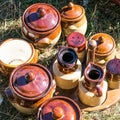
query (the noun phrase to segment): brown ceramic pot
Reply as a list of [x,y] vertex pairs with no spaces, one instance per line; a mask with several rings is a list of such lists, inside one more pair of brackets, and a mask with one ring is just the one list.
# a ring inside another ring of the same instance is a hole
[[107,63],[106,68],[106,79],[108,82],[108,84],[109,88],[114,89],[119,89],[120,87],[120,59],[116,58],[111,60]]
[[71,99],[67,97],[61,96],[56,96],[58,97],[53,97],[53,98],[48,100],[44,103],[42,105],[39,109],[38,113],[37,120],[82,120],[82,114],[80,109],[78,105]]
[[110,34],[102,33],[97,33],[90,37],[90,40],[88,42],[88,47],[87,58],[87,62],[88,64],[91,60],[93,63],[93,61],[97,64],[103,66],[104,68],[106,64],[109,60],[114,58],[115,56],[116,50],[116,46],[115,41],[112,36],[108,35]]
[[61,12],[62,28],[65,35],[66,36],[73,32],[79,32],[83,34],[83,36],[86,32],[87,28],[87,21],[85,13],[85,9],[81,6],[76,4],[73,4],[71,1],[68,5],[63,7],[61,11]]
[[62,47],[61,47],[57,55],[57,59],[54,61],[53,66],[53,75],[57,85],[58,86],[63,89],[71,89],[75,88],[78,84],[81,76],[81,72],[82,66],[80,60],[79,60],[77,55],[74,49],[70,47],[64,47],[66,46]]
[[15,68],[19,65],[23,64],[24,63],[36,63],[38,60],[38,50],[35,49],[33,45],[29,43],[22,39],[16,38],[10,38],[4,41],[0,44],[0,72],[1,72],[6,75],[6,74],[10,74],[14,68]]
[[9,100],[16,109],[21,112],[25,114],[33,114],[37,109],[40,105],[48,99],[52,97],[55,90],[55,82],[52,78],[51,73],[43,66],[39,64],[34,64],[30,63],[32,64],[24,64],[19,66],[15,69],[14,70],[11,75],[10,78],[9,84],[8,88],[6,88],[5,92]]
[[84,35],[78,32],[74,32],[70,33],[67,37],[67,41],[68,45],[69,46],[75,49],[76,52],[80,61],[83,62],[85,61],[86,51],[86,39]]
[[43,3],[37,3],[28,7],[23,14],[22,19],[23,26],[22,27],[22,31],[25,37],[29,39],[37,48],[42,49],[50,47],[55,45],[59,39],[61,34],[61,26],[60,24],[61,20],[59,11],[53,6],[49,4]]

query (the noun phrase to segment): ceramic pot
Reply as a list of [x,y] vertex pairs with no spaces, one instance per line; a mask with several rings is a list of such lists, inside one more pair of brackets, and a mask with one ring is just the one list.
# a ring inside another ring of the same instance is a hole
[[39,109],[38,113],[37,120],[82,120],[82,114],[80,109],[78,105],[71,99],[67,97],[61,96],[56,96],[58,97],[54,97],[48,100],[44,103],[42,105]]
[[22,25],[22,31],[25,37],[29,39],[38,49],[42,49],[48,48],[55,45],[59,39],[61,34],[61,24],[60,26],[61,19],[59,11],[53,6],[49,4],[43,3],[37,3],[28,7],[24,12],[22,18],[23,27]]
[[19,65],[23,64],[24,63],[36,63],[38,61],[38,57],[39,51],[36,49],[35,49],[33,45],[29,43],[22,39],[16,38],[10,38],[4,41],[0,44],[0,72],[1,72],[6,75],[6,74],[10,74],[14,68],[15,68]]
[[50,72],[43,66],[39,64],[34,64],[30,63],[32,64],[25,64],[21,65],[14,69],[10,77],[8,89],[7,87],[5,91],[7,97],[11,103],[16,109],[22,113],[27,114],[31,114],[35,113],[40,105],[48,99],[52,97],[55,90],[55,82],[52,78],[52,76]]
[[90,106],[96,106],[101,104],[105,101],[107,92],[107,83],[108,82],[104,81],[105,74],[103,69],[101,69],[103,68],[95,64],[90,62],[85,69],[84,74],[84,81],[82,81],[80,82],[79,91],[79,97],[82,102],[83,103]]
[[108,84],[109,88],[114,89],[119,89],[120,87],[120,59],[116,58],[111,60],[107,63],[106,68],[106,79],[108,82]]
[[87,63],[91,62],[89,61],[93,62],[93,61],[97,64],[103,66],[101,67],[105,67],[107,62],[111,59],[113,59],[115,56],[116,51],[116,47],[115,40],[112,38],[113,37],[105,33],[97,33],[90,37],[90,41],[89,39],[88,44],[87,59]]
[[82,70],[81,66],[82,68],[81,62],[80,62],[74,49],[70,47],[61,47],[59,51],[58,50],[57,58],[53,64],[53,75],[56,82],[57,86],[63,89],[70,89],[75,88],[78,84],[79,80],[81,76],[81,68]]
[[67,37],[67,42],[69,47],[73,47],[77,54],[79,59],[82,63],[85,61],[86,53],[86,39],[84,35],[78,32],[74,32],[70,33]]
[[76,4],[73,4],[71,1],[68,5],[63,7],[61,11],[62,28],[65,35],[66,36],[68,36],[70,33],[75,32],[79,32],[83,34],[84,35],[85,35],[87,28],[87,21],[85,13],[85,9],[81,6]]

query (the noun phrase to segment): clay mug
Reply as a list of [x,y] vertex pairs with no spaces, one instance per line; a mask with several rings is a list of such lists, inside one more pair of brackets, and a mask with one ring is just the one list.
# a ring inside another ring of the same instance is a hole
[[80,107],[78,106],[76,102],[75,102],[70,98],[63,96],[58,96],[54,97],[48,100],[42,104],[38,111],[37,120],[82,120],[82,115]]
[[82,66],[80,60],[79,60],[77,55],[74,49],[70,47],[64,46],[60,47],[60,48],[58,52],[57,57],[53,64],[53,75],[56,82],[57,86],[63,89],[69,89],[67,90],[75,88],[77,86],[81,76],[81,72]]
[[49,4],[43,3],[37,3],[28,7],[24,12],[22,18],[22,31],[24,36],[35,45],[35,47],[41,50],[44,50],[46,48],[53,47],[58,41],[60,37],[61,33],[61,19],[59,11],[53,6]]
[[120,87],[120,59],[119,58],[116,58],[112,59],[107,63],[106,68],[106,79],[108,82],[108,87],[112,89],[119,89]]
[[63,31],[63,34],[64,32],[65,36],[68,36],[70,33],[75,32],[79,32],[83,34],[84,35],[85,35],[87,28],[87,19],[85,14],[85,10],[82,6],[77,4],[74,4],[71,2],[70,1],[68,5],[63,7],[60,13],[61,13],[61,23]]
[[15,68],[19,65],[23,64],[24,63],[37,63],[38,59],[39,50],[38,52],[37,48],[36,50],[33,45],[22,39],[18,38],[10,38],[4,41],[0,44],[0,72],[1,72],[6,75],[7,74],[9,75],[12,71]]
[[10,76],[9,83],[9,85],[5,90],[6,95],[11,104],[20,112],[26,114],[32,114],[36,112],[37,112],[38,107],[44,102],[48,99],[52,97],[54,92],[55,92],[56,85],[54,80],[53,79],[51,74],[47,68],[40,64],[31,63],[28,63],[20,65],[18,67],[14,69]]
[[99,66],[95,64],[90,62],[85,69],[84,74],[85,80],[84,87],[88,89],[89,91],[93,92],[96,96],[101,97],[103,93],[102,92],[103,82],[105,75],[104,70]]
[[87,63],[91,62],[89,61],[93,62],[93,61],[97,64],[103,66],[101,67],[105,68],[107,62],[111,59],[115,58],[116,48],[115,39],[114,41],[113,37],[108,34],[104,33],[97,33],[90,37],[90,40],[88,42],[87,59]]

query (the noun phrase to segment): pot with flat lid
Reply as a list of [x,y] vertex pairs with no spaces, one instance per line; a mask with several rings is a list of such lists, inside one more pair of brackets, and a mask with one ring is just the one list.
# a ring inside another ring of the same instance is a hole
[[78,105],[71,99],[67,97],[61,96],[55,96],[57,97],[53,97],[53,98],[48,100],[44,103],[42,105],[39,109],[38,113],[37,120],[81,120],[82,118],[82,114],[80,109]]
[[[87,33],[86,32],[87,26],[87,20],[85,14],[85,10],[82,6],[77,4],[74,4],[71,2],[70,1],[68,5],[63,7],[61,11],[61,17],[63,30],[66,36],[72,32],[77,31],[75,32],[79,32],[83,34]],[[66,29],[67,27],[67,31]]]
[[[22,30],[25,36],[26,37],[34,42],[40,42],[45,44],[46,42],[46,44],[54,40],[56,37],[60,36],[61,30],[60,22],[61,20],[59,11],[53,6],[49,4],[43,3],[38,3],[34,4],[28,7],[23,14],[22,18],[23,26]],[[49,34],[51,35],[48,35]],[[49,40],[46,40],[47,39]]]
[[[42,65],[38,64],[34,64],[30,63],[32,64],[24,64],[17,67],[12,73],[10,77],[9,87],[6,89],[6,93],[11,103],[17,102],[15,103],[21,106],[27,109],[30,108],[36,108],[40,105],[46,100],[49,98],[51,98],[55,89],[55,83],[50,72]],[[16,107],[19,111],[24,113],[25,112],[17,107]],[[21,105],[21,103],[23,100],[24,102]],[[10,93],[10,90],[12,94],[8,94]],[[26,111],[25,115],[27,113]],[[11,99],[12,98],[14,99]]]
[[[101,65],[105,65],[106,62],[115,57],[115,50],[116,52],[115,48],[116,46],[115,41],[112,36],[108,35],[110,34],[102,33],[97,33],[90,37],[90,40],[88,42],[88,52],[91,48],[91,51],[95,52],[95,55],[92,56],[95,56],[95,60],[94,61],[99,64]],[[89,56],[88,54],[87,58]],[[94,45],[93,43],[94,41]],[[96,49],[93,49],[94,48]]]

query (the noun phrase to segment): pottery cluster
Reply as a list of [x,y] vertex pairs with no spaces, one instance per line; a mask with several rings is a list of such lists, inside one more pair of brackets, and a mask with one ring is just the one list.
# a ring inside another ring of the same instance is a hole
[[[25,114],[32,114],[38,111],[37,120],[59,120],[57,119],[65,120],[82,120],[82,115],[81,110],[79,105],[70,98],[63,96],[58,96],[54,97],[56,87],[63,90],[69,90],[73,89],[78,88],[78,95],[81,102],[86,105],[91,106],[97,106],[102,104],[106,100],[108,87],[114,89],[120,88],[120,58],[115,58],[116,50],[116,45],[114,39],[109,34],[103,33],[99,33],[95,34],[87,41],[85,35],[87,28],[87,20],[85,14],[85,9],[81,6],[70,2],[67,6],[63,7],[60,12],[53,6],[45,3],[37,3],[32,5],[27,8],[23,14],[22,19],[22,25],[21,29],[25,39],[15,38],[10,38],[1,43],[0,48],[0,72],[6,75],[9,75],[9,84],[5,91],[7,97],[11,103],[16,109]],[[56,45],[61,35],[61,31],[65,35],[67,46],[60,46],[55,60],[52,65],[52,73],[44,66],[38,63],[38,58],[41,50],[47,49]]]

